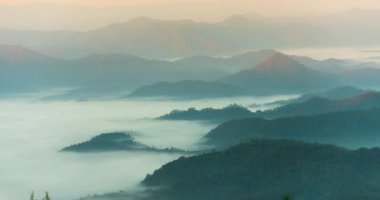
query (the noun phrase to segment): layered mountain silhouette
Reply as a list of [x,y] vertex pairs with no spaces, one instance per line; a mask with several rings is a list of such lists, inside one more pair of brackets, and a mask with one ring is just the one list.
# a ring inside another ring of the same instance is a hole
[[122,151],[137,151],[150,152],[173,153],[191,153],[180,149],[174,148],[160,149],[142,144],[142,143],[135,141],[134,137],[132,137],[133,132],[113,132],[111,133],[104,133],[94,137],[87,141],[66,147],[61,150],[63,152],[76,152],[80,153],[89,152],[99,152]]
[[294,48],[316,46],[314,47],[369,46],[379,45],[377,38],[379,31],[375,23],[370,23],[380,15],[378,10],[353,10],[353,11],[320,17],[308,18],[304,17],[295,19],[284,18],[276,19],[264,19],[257,17],[253,19],[248,16],[241,15],[233,16],[216,23],[206,23],[189,20],[162,20],[143,17],[139,17],[123,23],[116,23],[90,31],[24,31],[1,29],[0,34],[0,44],[16,44],[35,49],[48,55],[61,57],[63,56],[72,58],[96,52],[103,53],[119,53],[130,54],[152,58],[177,58],[198,55],[226,55],[244,51],[248,49],[273,48]]
[[233,83],[239,86],[245,87],[255,94],[262,95],[285,93],[301,93],[322,88],[333,85],[335,81],[331,76],[318,71],[312,70],[287,56],[280,53],[276,53],[265,61],[250,69],[244,70],[235,74],[226,77],[220,80],[229,83]]
[[[196,94],[201,95],[202,91],[199,85],[204,85],[204,91],[221,96],[227,96],[246,95],[247,91],[251,95],[262,95],[298,93],[310,92],[319,89],[331,88],[342,82],[346,85],[375,85],[378,81],[377,76],[380,71],[375,69],[370,71],[363,70],[363,73],[354,73],[348,70],[341,74],[328,75],[319,71],[312,70],[295,61],[294,57],[290,57],[271,50],[265,50],[247,53],[226,58],[201,56],[181,59],[176,61],[168,61],[142,58],[136,56],[121,54],[92,54],[78,59],[66,60],[50,57],[20,46],[2,45],[0,49],[1,53],[0,62],[0,76],[1,80],[0,91],[4,94],[11,92],[25,92],[38,91],[57,88],[72,88],[67,94],[55,96],[53,100],[61,98],[68,99],[83,98],[116,94],[121,96],[142,86],[155,84],[162,81],[171,82],[175,85],[186,85]],[[161,90],[156,90],[152,96],[164,96],[169,94],[158,94]],[[222,85],[226,87],[225,94],[218,91]],[[193,80],[186,83],[182,80]],[[217,91],[210,91],[213,87]],[[145,96],[151,95],[148,91]],[[167,87],[172,87],[168,82]],[[199,91],[195,91],[198,87]]]
[[[333,112],[356,110],[368,110],[378,108],[380,108],[380,93],[372,91],[361,90],[348,87],[342,87],[311,95],[306,95],[296,99],[285,102],[278,102],[286,105],[284,105],[270,110],[253,112],[246,108],[238,105],[233,105],[220,109],[216,109],[210,108],[198,110],[194,108],[191,108],[187,110],[175,110],[158,118],[158,119],[173,120],[201,120],[220,123],[220,122],[237,119],[258,117],[261,118],[271,119],[283,117],[302,116],[307,116]],[[341,99],[341,97],[349,96],[350,97]]]
[[226,147],[235,145],[239,143],[253,138],[276,139],[294,139],[312,142],[327,143],[336,144],[353,148],[359,147],[378,146],[380,126],[380,109],[373,109],[369,110],[336,112],[318,115],[281,118],[270,120],[259,118],[251,118],[229,121],[222,124],[208,133],[205,137],[207,144],[217,147]]
[[274,118],[294,116],[309,115],[313,115],[325,113],[334,112],[354,110],[364,110],[369,109],[380,108],[380,93],[378,92],[371,91],[362,94],[347,98],[343,99],[335,100],[331,100],[324,98],[318,97],[314,97],[300,103],[296,103],[290,104],[276,108],[275,109],[261,112],[257,112],[257,117]]
[[174,63],[180,67],[197,69],[200,68],[207,68],[223,70],[229,73],[238,72],[241,70],[248,69],[261,63],[277,53],[276,51],[268,49],[263,49],[265,50],[253,51],[227,57],[200,56],[200,55],[196,56],[188,57],[181,59],[175,61]]

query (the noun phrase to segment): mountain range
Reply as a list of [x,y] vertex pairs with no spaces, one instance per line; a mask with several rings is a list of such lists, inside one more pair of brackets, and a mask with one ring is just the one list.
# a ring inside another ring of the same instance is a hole
[[236,15],[215,23],[207,23],[190,20],[162,20],[145,17],[138,17],[125,22],[111,24],[91,31],[52,31],[20,30],[0,29],[0,44],[11,44],[22,45],[39,51],[47,55],[70,58],[86,55],[92,53],[122,53],[151,58],[175,58],[199,55],[226,55],[233,54],[251,49],[274,48],[325,47],[370,46],[379,45],[377,38],[380,32],[375,23],[368,23],[374,21],[369,19],[380,18],[379,10],[354,10],[344,13],[316,18],[308,18],[267,20],[263,18],[256,18],[252,19],[248,16]]
[[[301,63],[293,56],[289,56],[270,50],[265,50],[237,55],[226,58],[208,57],[196,58],[198,57],[187,58],[175,61],[170,61],[140,58],[136,56],[121,54],[92,54],[78,59],[70,60],[49,57],[21,46],[0,45],[0,89],[3,95],[9,92],[27,92],[59,88],[67,88],[72,90],[67,93],[56,98],[83,98],[97,94],[101,96],[117,93],[124,97],[130,91],[145,85],[155,84],[162,81],[173,82],[173,84],[164,84],[170,88],[174,86],[181,89],[181,85],[196,90],[200,84],[204,87],[217,88],[227,84],[233,94],[221,94],[216,96],[234,96],[238,93],[245,93],[244,90],[248,91],[250,95],[266,95],[286,93],[300,93],[329,88],[339,85],[351,85],[350,82],[367,87],[374,86],[379,81],[377,77],[380,73],[380,69],[354,71],[350,69],[338,74],[333,74],[312,69]],[[189,80],[191,84],[178,84],[178,81]],[[155,97],[166,88],[162,88],[154,93]],[[194,92],[202,95],[202,90]],[[149,92],[144,95],[149,96]]]
[[331,76],[322,72],[310,69],[296,61],[285,55],[284,54],[276,53],[265,61],[249,69],[243,70],[235,74],[222,78],[221,81],[237,85],[242,87],[249,88],[252,93],[260,95],[277,94],[287,94],[292,93],[297,94],[328,87],[332,85],[338,85],[339,83]]
[[337,100],[332,100],[320,97],[314,97],[307,100],[303,102],[290,104],[283,106],[270,110],[260,112],[260,111],[256,113],[258,117],[273,118],[296,116],[315,115],[325,113],[334,112],[354,110],[364,110],[369,109],[380,108],[380,92],[370,91],[368,92],[351,97]]
[[352,148],[363,147],[368,147],[378,146],[380,127],[380,109],[372,109],[370,110],[348,111],[327,113],[319,115],[290,117],[280,118],[270,120],[261,118],[250,118],[225,122],[209,132],[204,138],[207,144],[216,147],[229,147],[253,138],[274,139],[293,139],[311,142],[334,144]]
[[[144,86],[132,92],[131,96],[154,97],[158,96],[173,97],[184,97],[189,98],[192,96],[199,99],[202,94],[204,98],[219,96],[256,95],[297,94],[302,94],[310,92],[315,92],[319,90],[353,83],[365,87],[375,86],[379,80],[365,77],[374,77],[380,74],[380,69],[374,69],[371,75],[368,76],[359,74],[350,76],[344,76],[348,73],[352,73],[349,67],[343,72],[336,74],[312,69],[298,61],[300,57],[289,56],[284,54],[269,50],[258,51],[235,56],[224,59],[223,63],[221,59],[200,57],[197,63],[195,58],[190,58],[177,61],[182,67],[186,61],[197,66],[194,70],[198,70],[198,67],[205,66],[230,66],[230,69],[224,69],[224,71],[230,71],[230,75],[217,79],[218,84],[214,82],[187,81],[158,83]],[[305,63],[311,62],[315,66],[318,61],[302,57]],[[225,86],[225,92],[219,89]],[[320,65],[324,65],[324,61],[320,61]],[[205,62],[204,66],[199,62]],[[252,67],[247,68],[251,63]],[[236,71],[237,67],[241,71]],[[228,84],[223,86],[221,83]],[[209,91],[211,88],[214,92]]]
[[281,106],[296,103],[301,103],[316,97],[322,98],[330,100],[339,100],[349,98],[351,97],[360,95],[365,93],[370,92],[370,90],[366,90],[353,87],[349,86],[341,86],[343,87],[338,87],[322,91],[320,91],[312,93],[308,93],[301,96],[297,98],[286,100],[282,100],[269,103],[268,104],[280,105]]
[[[256,117],[270,119],[283,117],[306,116],[342,111],[361,110],[368,110],[378,108],[380,108],[380,92],[368,91],[344,87],[341,88],[337,88],[324,92],[306,95],[302,96],[299,98],[287,101],[283,105],[276,108],[263,111],[259,110],[260,111],[253,112],[243,106],[233,105],[220,109],[207,108],[200,110],[193,108],[186,110],[175,110],[168,114],[159,117],[158,119],[171,120],[201,120],[219,123],[225,121],[246,118],[252,118]],[[350,96],[346,98],[338,98],[341,97],[345,97]]]

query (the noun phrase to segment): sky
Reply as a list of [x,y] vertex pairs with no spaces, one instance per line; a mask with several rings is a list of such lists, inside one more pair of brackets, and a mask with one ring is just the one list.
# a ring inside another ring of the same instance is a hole
[[353,9],[380,9],[380,0],[333,0],[263,0],[0,0],[0,28],[33,29],[54,30],[58,29],[73,30],[84,30],[95,29],[108,24],[116,22],[125,22],[135,17],[142,16],[164,19],[193,19],[199,21],[212,22],[216,22],[235,14],[255,13],[262,16],[267,17],[310,15],[323,15],[341,12]]

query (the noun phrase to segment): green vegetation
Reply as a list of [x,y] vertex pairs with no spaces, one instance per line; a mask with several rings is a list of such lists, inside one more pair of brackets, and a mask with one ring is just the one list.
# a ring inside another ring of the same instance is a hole
[[255,199],[292,199],[288,195],[284,197],[284,194],[291,194],[298,199],[318,200],[355,199],[365,199],[372,200],[379,199],[380,181],[380,148],[368,149],[348,150],[337,146],[316,144],[287,140],[254,140],[236,146],[224,151],[218,151],[211,153],[187,158],[183,157],[164,166],[145,178],[142,184],[149,188],[145,191],[152,196],[141,199],[170,200],[205,200],[220,199],[225,200],[232,199],[236,200]]

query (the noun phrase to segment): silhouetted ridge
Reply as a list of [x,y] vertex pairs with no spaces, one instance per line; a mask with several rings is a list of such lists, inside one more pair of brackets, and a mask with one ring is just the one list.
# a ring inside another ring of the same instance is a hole
[[236,104],[232,104],[224,108],[219,109],[207,108],[198,110],[194,108],[190,108],[187,110],[174,110],[168,114],[159,117],[158,119],[167,120],[202,120],[214,122],[221,122],[229,120],[246,118],[251,117],[253,116],[253,112],[252,112],[248,109],[242,106]]
[[271,120],[267,120],[259,118],[253,118],[229,121],[222,124],[208,133],[205,137],[206,143],[218,147],[224,147],[234,145],[251,138],[278,139],[294,139],[312,142],[333,143],[348,147],[358,147],[377,146],[380,139],[380,108],[378,109],[354,111],[336,112],[311,116],[304,116],[280,118]]
[[380,108],[380,94],[377,92],[370,92],[361,94],[351,97],[343,99],[336,100],[332,100],[320,97],[314,97],[310,96],[306,98],[308,100],[293,103],[270,110],[262,112],[256,113],[257,118],[258,117],[273,118],[305,115],[313,115],[332,112],[346,111],[355,110],[364,110],[371,109]]
[[113,132],[111,133],[104,133],[94,137],[87,141],[69,146],[62,149],[61,151],[66,152],[76,152],[80,153],[87,152],[98,152],[121,151],[139,151],[150,152],[173,153],[179,153],[188,154],[192,153],[176,148],[172,148],[174,147],[163,149],[159,149],[154,147],[148,146],[139,142],[135,141],[134,137],[131,135],[136,133],[132,132]]

